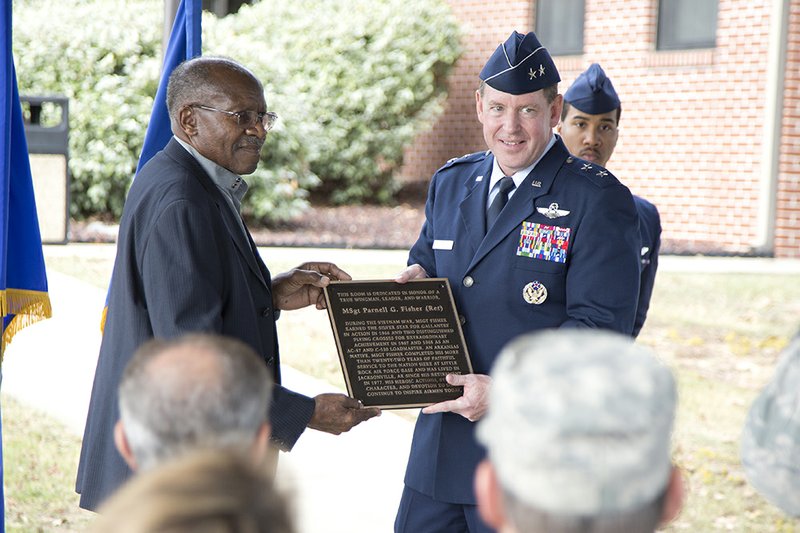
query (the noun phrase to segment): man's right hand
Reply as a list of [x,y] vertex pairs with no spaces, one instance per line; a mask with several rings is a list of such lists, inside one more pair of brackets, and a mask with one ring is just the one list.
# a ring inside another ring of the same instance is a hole
[[307,427],[337,435],[348,431],[353,427],[364,421],[381,414],[380,409],[364,407],[361,402],[343,394],[335,393],[324,393],[315,397],[316,407]]
[[418,264],[414,264],[407,267],[399,273],[395,277],[394,281],[398,283],[405,283],[413,279],[426,278],[428,277],[428,275],[422,266]]

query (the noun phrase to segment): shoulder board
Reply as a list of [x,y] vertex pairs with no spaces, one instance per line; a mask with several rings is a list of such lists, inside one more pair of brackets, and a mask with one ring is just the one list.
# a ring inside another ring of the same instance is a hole
[[569,169],[575,174],[587,179],[600,188],[604,188],[611,185],[619,184],[618,179],[609,171],[598,164],[570,155],[565,161],[563,167]]
[[466,163],[472,163],[481,161],[485,159],[490,152],[491,151],[483,151],[469,154],[459,157],[448,160],[439,170],[443,170],[450,167],[461,164]]

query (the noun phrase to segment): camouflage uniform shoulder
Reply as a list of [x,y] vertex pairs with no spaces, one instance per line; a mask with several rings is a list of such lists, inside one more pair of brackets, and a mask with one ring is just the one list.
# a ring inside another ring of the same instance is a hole
[[491,152],[489,151],[482,151],[464,155],[460,157],[450,159],[437,171],[441,171],[455,166],[468,163],[474,163],[483,161]]
[[572,174],[579,177],[583,180],[587,180],[598,188],[605,188],[611,186],[620,184],[620,181],[609,171],[598,164],[569,155],[562,166],[562,170],[566,170]]

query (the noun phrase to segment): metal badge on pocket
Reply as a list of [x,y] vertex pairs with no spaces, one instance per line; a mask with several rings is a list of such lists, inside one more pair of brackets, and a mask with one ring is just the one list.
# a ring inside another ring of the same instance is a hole
[[547,289],[543,284],[538,281],[532,281],[523,288],[523,297],[527,303],[535,305],[541,305],[547,298],[548,294]]

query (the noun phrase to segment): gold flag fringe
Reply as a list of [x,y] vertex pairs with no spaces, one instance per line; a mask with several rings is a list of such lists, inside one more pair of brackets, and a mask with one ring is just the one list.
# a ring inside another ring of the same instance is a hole
[[0,290],[0,318],[9,315],[15,315],[3,332],[0,341],[0,363],[4,354],[6,345],[10,343],[15,334],[24,328],[34,323],[52,317],[52,310],[48,292],[17,289]]
[[101,334],[104,333],[104,329],[106,322],[108,310],[108,306],[104,306],[101,316],[100,325],[100,330]]

